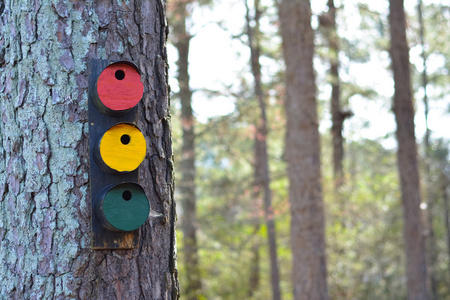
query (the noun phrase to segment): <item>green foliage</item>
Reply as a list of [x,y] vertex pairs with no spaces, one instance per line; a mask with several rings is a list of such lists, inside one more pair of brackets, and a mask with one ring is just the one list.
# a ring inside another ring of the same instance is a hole
[[[395,153],[384,149],[377,141],[363,140],[348,144],[346,165],[348,170],[346,181],[339,194],[333,194],[333,187],[329,184],[325,186],[328,216],[327,237],[329,249],[329,265],[330,291],[332,299],[403,299],[406,294],[403,281],[398,279],[404,278],[404,259],[401,228],[402,220],[396,170]],[[327,182],[332,182],[330,177]]]

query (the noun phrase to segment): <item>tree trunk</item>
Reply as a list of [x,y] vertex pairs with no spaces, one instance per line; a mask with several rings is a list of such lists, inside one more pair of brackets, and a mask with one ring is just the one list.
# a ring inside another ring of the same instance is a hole
[[276,235],[274,215],[272,204],[272,193],[270,189],[270,180],[267,149],[267,128],[266,105],[265,97],[262,87],[260,57],[259,28],[260,16],[261,16],[259,0],[254,0],[254,26],[250,26],[251,22],[249,8],[245,1],[247,10],[246,17],[247,34],[248,36],[251,55],[251,67],[254,80],[254,92],[259,104],[260,114],[256,126],[256,131],[254,140],[255,162],[254,190],[258,192],[255,193],[256,198],[263,192],[265,219],[267,228],[268,236],[269,253],[271,269],[271,273],[272,295],[274,300],[280,300],[281,296],[279,272],[277,253]]
[[419,0],[417,5],[419,21],[419,35],[421,47],[421,51],[423,71],[421,75],[424,94],[423,98],[425,123],[426,130],[424,138],[424,160],[425,194],[426,195],[425,200],[427,204],[426,217],[427,237],[426,241],[428,274],[428,288],[430,292],[430,299],[434,300],[438,299],[436,275],[437,257],[437,248],[435,235],[433,226],[435,201],[437,194],[434,192],[431,174],[431,162],[430,131],[428,125],[428,120],[429,110],[427,89],[428,81],[427,70],[426,66],[427,62],[427,57],[425,47],[425,37],[422,8],[422,1]]
[[430,130],[428,124],[429,108],[427,88],[428,83],[427,66],[427,56],[425,48],[425,33],[423,17],[422,1],[420,0],[418,2],[418,8],[419,26],[420,30],[419,30],[421,49],[422,62],[423,70],[421,75],[422,83],[422,87],[424,91],[423,104],[424,102],[424,115],[425,119],[426,131],[424,139],[425,146],[427,151],[429,151],[430,145]]
[[199,264],[197,238],[197,223],[195,183],[195,137],[194,128],[195,118],[193,114],[191,103],[192,99],[192,91],[190,90],[189,81],[188,62],[190,41],[191,37],[187,31],[186,24],[188,14],[187,9],[188,1],[179,1],[171,4],[175,6],[173,20],[173,31],[175,43],[178,54],[178,62],[177,60],[178,72],[177,78],[179,85],[179,96],[181,104],[182,143],[181,172],[182,181],[178,184],[180,191],[182,207],[181,225],[183,233],[183,252],[186,274],[186,289],[184,292],[186,299],[196,300],[201,294],[201,278]]
[[450,262],[450,203],[448,193],[449,179],[445,173],[441,174],[442,185],[441,190],[442,188],[442,196],[444,207],[444,221],[445,229],[447,244],[448,262]]
[[[160,1],[14,1],[6,0],[0,11],[0,82],[1,116],[0,131],[3,137],[0,147],[0,260],[0,294],[7,299],[178,299],[175,239],[175,204],[173,200],[173,176],[167,72],[165,3]],[[140,168],[140,182],[146,192],[152,210],[164,215],[163,221],[149,220],[140,228],[139,248],[131,250],[91,250],[91,202],[89,190],[88,103],[88,67],[90,59],[131,60],[140,68],[145,89],[140,108],[139,126],[147,140],[147,156]]]
[[250,270],[249,283],[249,287],[248,294],[250,300],[260,288],[260,260],[261,262],[260,255],[260,241],[257,234],[260,229],[260,225],[258,223],[255,227],[251,249],[251,259]]
[[420,208],[421,199],[416,146],[414,128],[414,110],[412,101],[409,62],[409,51],[406,38],[405,19],[403,0],[390,0],[390,11],[389,18],[391,37],[391,54],[395,88],[393,104],[397,127],[396,135],[398,142],[398,165],[401,187],[401,195],[404,212],[404,232],[406,256],[406,266],[408,299],[428,299],[426,281],[427,283],[424,239]]
[[336,21],[336,8],[333,0],[328,0],[328,13],[322,19],[321,24],[325,29],[326,35],[328,42],[330,53],[330,73],[332,89],[331,100],[331,105],[332,125],[331,132],[332,134],[333,162],[334,184],[336,192],[338,192],[344,181],[343,161],[344,157],[344,141],[342,133],[344,120],[352,114],[348,112],[341,111],[340,98],[339,59],[339,38],[337,34]]
[[282,0],[279,9],[284,57],[286,65],[286,93],[285,106],[287,119],[286,152],[288,167],[289,185],[289,195],[291,206],[291,245],[293,256],[292,280],[294,289],[294,299],[328,299],[324,223],[324,210],[322,196],[320,165],[320,142],[316,102],[316,91],[313,65],[314,43],[314,35],[311,25],[311,13],[310,2],[306,0]]

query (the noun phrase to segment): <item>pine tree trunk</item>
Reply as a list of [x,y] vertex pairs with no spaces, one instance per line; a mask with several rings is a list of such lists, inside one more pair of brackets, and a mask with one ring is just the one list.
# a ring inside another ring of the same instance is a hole
[[260,240],[257,233],[260,229],[259,221],[258,219],[257,223],[254,228],[254,233],[251,238],[253,239],[250,251],[251,251],[251,259],[250,268],[249,281],[248,298],[251,299],[260,288],[260,263],[261,259],[260,254]]
[[337,34],[336,21],[336,8],[333,0],[328,0],[328,7],[329,9],[327,14],[329,23],[327,24],[326,29],[330,53],[330,73],[332,89],[331,100],[332,130],[331,131],[332,135],[333,161],[333,169],[335,185],[335,190],[338,192],[340,186],[342,186],[344,179],[343,169],[344,149],[344,141],[342,133],[343,129],[343,124],[345,120],[346,116],[341,110],[340,99],[339,59],[338,55],[339,53],[339,39]]
[[[176,217],[173,199],[173,176],[167,72],[165,3],[160,1],[18,1],[6,0],[0,11],[0,83],[1,116],[0,131],[3,138],[0,148],[0,295],[7,299],[178,299],[174,221]],[[89,190],[88,103],[88,91],[89,63],[90,59],[131,60],[139,66],[145,88],[144,97],[140,104],[139,126],[147,139],[147,157],[140,168],[140,182],[147,194],[152,210],[165,215],[162,220],[148,220],[140,229],[140,247],[132,250],[91,250],[91,202]]]
[[391,37],[391,54],[395,88],[393,104],[397,127],[396,135],[398,142],[398,165],[401,187],[401,195],[404,212],[404,233],[406,256],[406,266],[408,299],[428,299],[427,288],[427,276],[424,239],[420,207],[421,199],[417,157],[417,149],[414,128],[414,110],[412,101],[409,62],[409,51],[406,36],[406,25],[403,0],[390,0],[390,13],[389,18]]
[[[442,187],[441,185],[442,193],[442,198],[444,206],[444,219],[445,231],[447,243],[447,248],[448,260],[450,263],[450,203],[448,193],[449,179],[446,174],[441,174],[441,181]],[[449,271],[449,276],[450,274],[450,269]]]
[[291,245],[293,257],[292,279],[294,290],[294,300],[305,299],[311,300],[328,298],[324,225],[324,211],[322,195],[320,164],[320,143],[316,102],[316,91],[313,66],[314,42],[314,35],[311,25],[311,9],[309,0],[282,0],[279,9],[284,57],[286,65],[286,95],[285,106],[287,119],[286,152],[290,188],[289,195],[291,206]]
[[249,44],[251,55],[251,67],[254,80],[254,93],[258,101],[260,112],[256,127],[256,131],[254,140],[255,162],[255,172],[254,189],[259,192],[254,194],[259,195],[263,194],[263,198],[265,217],[268,235],[269,255],[270,259],[271,271],[272,300],[280,300],[281,296],[277,249],[275,224],[274,215],[272,204],[272,193],[270,189],[270,179],[267,149],[267,130],[266,103],[264,93],[262,87],[260,58],[259,27],[261,14],[259,0],[254,0],[254,26],[251,26],[249,8],[246,1],[247,12],[246,17],[247,34],[249,40]]
[[427,57],[425,47],[425,37],[422,8],[422,1],[419,0],[417,5],[419,21],[419,33],[421,48],[421,53],[423,70],[421,75],[424,94],[423,98],[425,123],[426,130],[424,138],[424,161],[425,169],[424,167],[425,199],[427,204],[426,217],[427,238],[426,240],[428,275],[428,288],[430,292],[430,299],[434,300],[438,299],[436,275],[437,257],[436,240],[433,223],[434,223],[434,210],[436,194],[433,190],[432,183],[430,160],[431,160],[430,133],[428,125],[429,107],[427,89],[428,82],[427,69]]
[[186,289],[184,292],[186,299],[196,300],[201,293],[201,280],[199,264],[197,238],[197,223],[195,183],[195,135],[194,128],[195,118],[193,114],[191,103],[192,99],[192,92],[189,85],[190,76],[188,71],[189,61],[188,63],[190,40],[190,36],[186,29],[187,7],[188,1],[180,1],[172,4],[176,6],[174,10],[173,21],[173,32],[178,55],[178,73],[177,78],[179,86],[179,96],[181,104],[181,114],[182,132],[183,138],[182,142],[181,173],[181,181],[178,185],[180,190],[182,207],[181,225],[183,233],[183,254],[186,273]]

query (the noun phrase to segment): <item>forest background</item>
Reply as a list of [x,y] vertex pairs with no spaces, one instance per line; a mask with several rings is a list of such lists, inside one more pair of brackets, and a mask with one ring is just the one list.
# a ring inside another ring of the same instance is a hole
[[[272,297],[270,246],[265,211],[262,199],[255,194],[255,159],[254,140],[260,110],[252,73],[250,32],[256,33],[260,48],[261,81],[267,116],[267,149],[278,267],[280,295],[284,299],[292,299],[292,254],[290,244],[290,211],[284,140],[286,124],[283,103],[285,97],[284,70],[277,7],[272,1],[217,1],[172,0],[168,5],[170,33],[169,46],[171,98],[178,206],[178,264],[181,293],[188,299],[268,299]],[[326,226],[325,230],[329,293],[331,299],[405,299],[407,294],[402,209],[396,158],[395,121],[391,106],[394,88],[389,51],[390,44],[388,19],[389,1],[336,1],[336,24],[339,48],[336,54],[330,45],[326,22],[330,9],[325,1],[312,1],[312,24],[315,34],[315,54],[314,61],[321,140],[321,167]],[[445,0],[405,1],[415,111],[416,139],[418,144],[422,193],[421,210],[427,254],[430,293],[434,299],[450,299],[449,175],[450,105],[449,89],[450,47],[448,39],[450,9]],[[333,57],[339,61],[340,104],[343,112],[347,113],[342,131],[344,151],[342,177],[337,185],[333,168],[332,117],[330,99],[335,78],[328,72]],[[191,140],[196,153],[192,155],[191,177],[186,177],[183,126],[183,92],[193,110]],[[195,236],[194,259],[185,236],[190,232]],[[193,194],[195,202],[185,203],[185,192]],[[182,67],[188,76],[180,81]]]

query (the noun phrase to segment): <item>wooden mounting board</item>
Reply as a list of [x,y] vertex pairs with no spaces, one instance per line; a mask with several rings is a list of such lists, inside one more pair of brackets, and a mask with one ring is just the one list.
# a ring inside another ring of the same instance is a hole
[[109,116],[100,112],[95,105],[93,99],[93,92],[96,81],[102,70],[114,61],[106,60],[91,60],[89,66],[89,99],[88,103],[89,117],[89,141],[90,163],[90,187],[91,199],[92,249],[132,249],[138,247],[139,243],[139,230],[127,232],[111,231],[103,228],[97,219],[95,212],[96,205],[104,188],[116,184],[127,182],[138,183],[138,169],[132,172],[115,175],[107,173],[100,169],[94,159],[94,154],[95,150],[98,146],[98,142],[103,133],[115,124],[123,122],[129,123],[137,125],[138,117],[138,111],[137,106],[133,108],[124,115],[120,116]]

